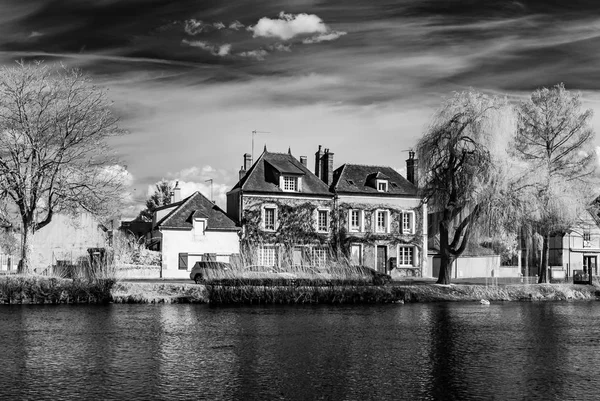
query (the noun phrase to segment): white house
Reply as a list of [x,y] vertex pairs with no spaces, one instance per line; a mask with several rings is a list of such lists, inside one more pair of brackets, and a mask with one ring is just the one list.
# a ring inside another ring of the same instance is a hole
[[196,192],[183,200],[179,200],[179,188],[174,189],[174,202],[159,208],[155,211],[153,219],[153,226],[151,234],[152,242],[151,249],[162,251],[162,278],[189,278],[189,272],[197,260],[212,260],[228,262],[232,254],[239,254],[239,226],[220,208],[200,193]]

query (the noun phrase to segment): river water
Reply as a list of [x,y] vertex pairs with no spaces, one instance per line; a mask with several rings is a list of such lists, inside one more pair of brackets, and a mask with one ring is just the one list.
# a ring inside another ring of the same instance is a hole
[[16,305],[0,307],[0,400],[43,399],[161,400],[371,400],[384,399],[417,400],[600,399],[600,302],[574,303],[509,303],[484,306],[474,303],[457,303],[357,306],[305,306],[213,308],[203,305],[138,305],[72,306]]

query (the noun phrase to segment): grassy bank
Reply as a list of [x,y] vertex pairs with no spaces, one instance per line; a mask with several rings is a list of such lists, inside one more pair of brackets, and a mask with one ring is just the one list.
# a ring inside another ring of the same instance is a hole
[[13,275],[11,276],[0,277],[0,303],[9,304],[54,304],[67,303],[71,304],[80,303],[108,303],[112,301],[111,290],[115,282],[114,279],[101,278],[92,280],[67,279],[61,278],[37,276],[29,276]]
[[599,295],[598,288],[592,286],[565,284],[549,284],[494,286],[470,285],[438,285],[434,284],[414,285],[396,285],[392,284],[384,286],[308,286],[304,287],[280,286],[207,286],[208,301],[213,304],[359,304],[386,303],[423,302],[474,301],[485,299],[489,301],[539,301],[594,300]]
[[484,299],[491,301],[547,301],[596,300],[600,295],[600,286],[575,285],[571,284],[542,284],[495,286],[473,285],[443,285],[429,284],[411,285],[389,284],[384,286],[368,285],[304,285],[250,285],[209,285],[131,282],[116,282],[112,279],[77,280],[34,276],[0,276],[0,303],[9,304],[110,303],[210,303],[215,305],[242,304],[362,304],[416,302],[478,301]]

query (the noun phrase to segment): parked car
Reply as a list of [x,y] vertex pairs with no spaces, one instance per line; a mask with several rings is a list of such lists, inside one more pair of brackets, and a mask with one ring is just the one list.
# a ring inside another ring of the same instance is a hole
[[215,278],[222,278],[222,273],[231,270],[231,265],[225,262],[207,261],[200,261],[195,263],[190,273],[190,279],[194,280],[197,283],[201,283],[208,279]]

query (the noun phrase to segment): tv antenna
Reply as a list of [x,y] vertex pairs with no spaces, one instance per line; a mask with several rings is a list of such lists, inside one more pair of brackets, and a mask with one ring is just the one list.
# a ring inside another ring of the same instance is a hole
[[253,130],[252,133],[252,162],[254,162],[254,155],[253,157],[254,149],[254,136],[257,134],[267,134],[272,132],[263,131]]
[[214,203],[213,196],[213,179],[208,179],[204,181],[206,182],[210,182],[210,201]]

